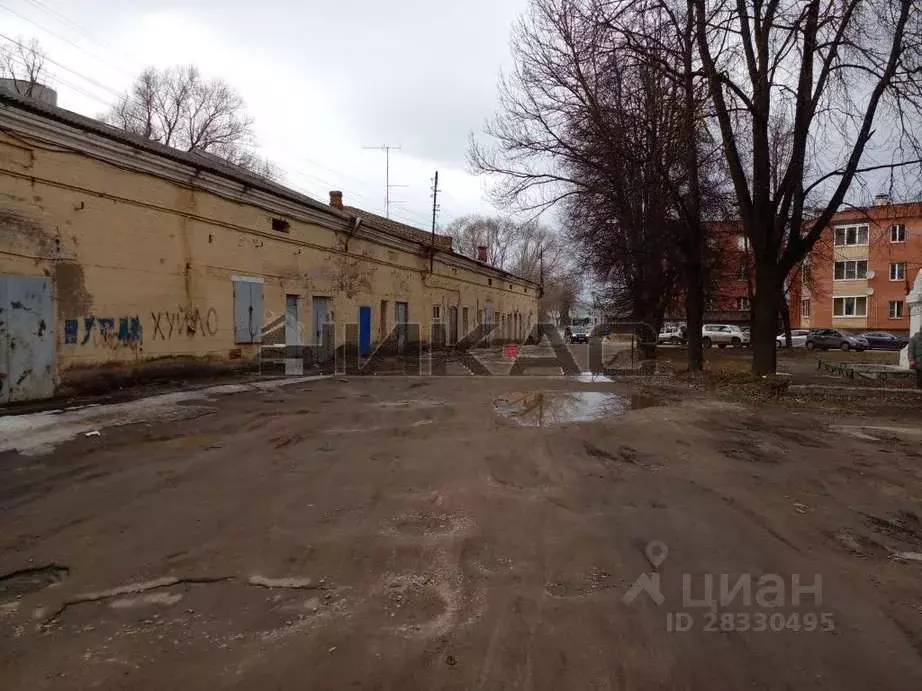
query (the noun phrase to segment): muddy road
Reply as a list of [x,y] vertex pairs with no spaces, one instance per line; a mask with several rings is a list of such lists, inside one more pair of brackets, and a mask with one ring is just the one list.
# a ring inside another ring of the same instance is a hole
[[[113,410],[107,424],[95,409],[68,425],[16,428],[17,442],[0,455],[0,683],[4,689],[421,689],[922,689],[922,561],[922,456],[918,419],[832,415],[785,406],[751,407],[698,394],[666,397],[640,385],[575,379],[363,377],[327,379],[259,389],[236,387]],[[101,435],[84,436],[96,422]]]

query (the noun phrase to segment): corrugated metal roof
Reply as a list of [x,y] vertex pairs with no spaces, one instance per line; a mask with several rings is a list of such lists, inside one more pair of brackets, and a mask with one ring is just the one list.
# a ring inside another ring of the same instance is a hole
[[[429,246],[432,244],[432,234],[421,229],[380,216],[355,207],[345,206],[344,210],[361,218],[363,222],[372,227],[387,233]],[[435,234],[435,246],[437,250],[452,252],[452,238],[448,236]]]
[[0,88],[0,104],[14,107],[44,116],[67,125],[194,167],[224,177],[247,187],[259,189],[334,216],[343,216],[325,204],[289,188],[256,175],[242,167],[227,162],[214,155],[179,150],[128,132],[95,119],[58,107],[45,104]]

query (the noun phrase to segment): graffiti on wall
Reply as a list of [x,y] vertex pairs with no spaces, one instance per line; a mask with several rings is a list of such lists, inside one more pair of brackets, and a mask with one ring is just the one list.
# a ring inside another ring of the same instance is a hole
[[64,321],[64,344],[69,345],[97,345],[113,347],[121,345],[129,346],[142,342],[142,331],[141,322],[139,316],[101,317],[90,315],[77,319],[68,319]]
[[[124,346],[130,347],[140,344],[143,340],[144,331],[140,316],[102,317],[91,314],[78,318],[65,319],[64,324],[64,344],[69,345],[109,347],[114,348]],[[175,310],[151,312],[147,332],[155,340],[168,340],[181,337],[188,338],[198,336],[214,336],[217,332],[218,319],[216,310],[212,308],[205,309],[180,307]]]
[[218,319],[216,310],[212,307],[202,311],[198,308],[187,308],[180,306],[174,311],[163,311],[151,312],[153,340],[168,340],[179,337],[214,336],[217,332]]

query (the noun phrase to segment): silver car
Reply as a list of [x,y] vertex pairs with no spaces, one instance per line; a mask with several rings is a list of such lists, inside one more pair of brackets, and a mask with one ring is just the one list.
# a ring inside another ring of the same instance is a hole
[[724,348],[729,345],[737,348],[749,345],[750,340],[748,332],[744,332],[739,326],[723,324],[705,324],[702,330],[702,345],[706,348],[716,345],[720,348]]
[[[800,347],[805,347],[808,334],[810,333],[810,329],[795,329],[791,331],[791,347],[799,348]],[[781,333],[776,338],[776,344],[778,348],[785,348],[787,345],[785,334]]]
[[856,335],[849,331],[842,329],[812,329],[808,335],[805,346],[810,350],[817,349],[827,350],[835,348],[845,351],[854,350],[860,352],[868,348],[869,344],[865,337]]

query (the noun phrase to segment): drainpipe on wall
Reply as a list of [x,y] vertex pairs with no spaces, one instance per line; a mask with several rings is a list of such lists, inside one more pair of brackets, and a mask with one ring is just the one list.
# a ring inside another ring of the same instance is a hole
[[346,241],[344,247],[344,252],[348,254],[349,240],[352,238],[359,228],[362,222],[362,219],[358,217],[354,217],[351,230],[347,233]]

